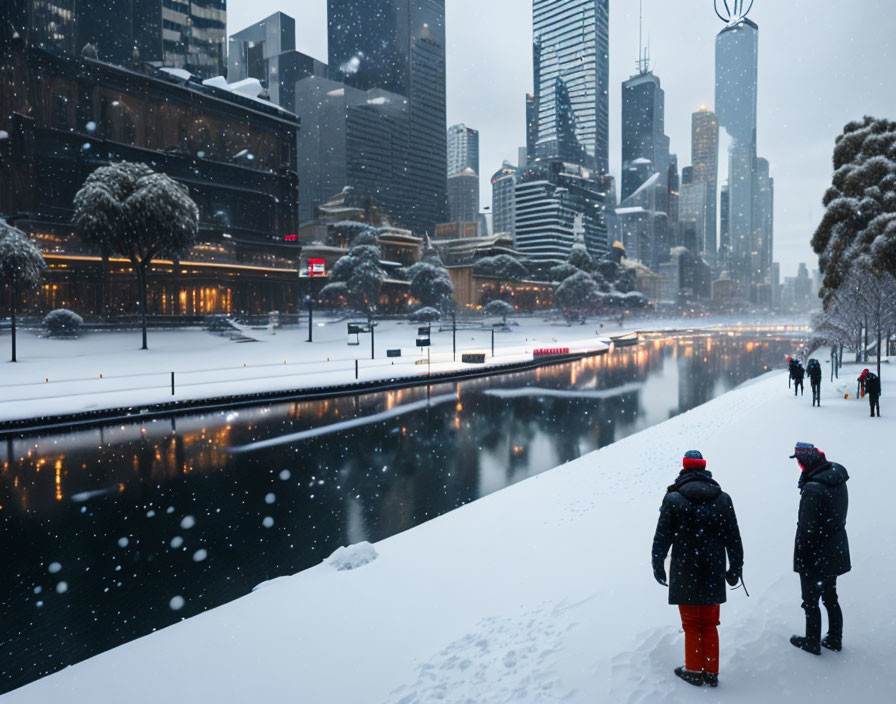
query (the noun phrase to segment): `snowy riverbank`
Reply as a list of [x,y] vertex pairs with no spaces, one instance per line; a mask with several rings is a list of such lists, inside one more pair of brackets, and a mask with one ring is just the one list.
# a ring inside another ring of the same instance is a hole
[[[890,661],[896,636],[896,603],[889,597],[896,570],[896,514],[884,500],[896,487],[884,441],[896,428],[896,408],[887,410],[896,388],[885,375],[882,419],[870,419],[865,402],[837,398],[833,386],[825,384],[821,409],[789,393],[785,374],[774,373],[674,419],[375,545],[375,561],[343,572],[330,563],[267,584],[247,597],[116,649],[3,696],[3,703],[23,704],[88,700],[97,704],[124,702],[298,702],[318,704],[421,704],[425,702],[758,702],[891,702],[896,680]],[[745,577],[752,597],[733,591],[722,611],[721,686],[716,690],[690,688],[671,674],[684,658],[676,608],[666,605],[666,592],[652,580],[649,556],[658,507],[686,449],[702,449],[715,476],[734,499],[746,550]],[[814,442],[849,469],[851,502],[848,527],[855,569],[839,581],[846,622],[843,653],[814,657],[790,647],[787,638],[802,627],[798,581],[790,567],[798,498],[796,462],[787,458],[796,440]],[[857,370],[847,366],[842,379],[853,379]]]
[[[307,329],[285,329],[272,335],[269,330],[248,330],[258,341],[241,344],[203,330],[150,331],[149,350],[139,351],[139,331],[88,334],[79,339],[46,339],[29,332],[19,334],[19,363],[0,365],[0,421],[123,407],[141,407],[158,403],[349,384],[357,380],[363,382],[448,372],[471,367],[461,363],[462,352],[486,352],[486,366],[531,360],[534,348],[564,346],[576,351],[604,348],[609,337],[637,329],[664,329],[717,326],[731,321],[709,318],[694,320],[636,320],[623,327],[613,324],[566,325],[529,317],[513,320],[509,331],[495,334],[495,357],[491,356],[491,330],[461,328],[457,333],[457,361],[452,352],[452,332],[433,326],[431,364],[418,364],[423,354],[416,344],[418,325],[400,321],[381,321],[375,339],[376,359],[370,360],[370,336],[362,334],[359,346],[349,345],[345,321],[322,318],[314,329],[314,343],[307,343]],[[0,355],[9,342],[9,333],[0,334]],[[401,349],[401,358],[386,358],[387,349]],[[175,394],[171,393],[171,372],[175,373]]]

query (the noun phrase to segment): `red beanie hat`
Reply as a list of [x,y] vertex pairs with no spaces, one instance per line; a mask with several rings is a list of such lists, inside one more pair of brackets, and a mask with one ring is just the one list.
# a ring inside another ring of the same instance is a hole
[[685,453],[683,460],[683,470],[704,470],[706,467],[706,461],[699,451],[689,451]]

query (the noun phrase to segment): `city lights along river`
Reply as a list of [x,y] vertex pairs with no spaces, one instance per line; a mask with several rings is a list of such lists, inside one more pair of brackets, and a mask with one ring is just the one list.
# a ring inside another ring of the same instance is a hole
[[67,433],[9,439],[0,444],[0,514],[4,559],[0,579],[0,693],[245,594],[260,582],[314,566],[341,545],[384,539],[504,487],[564,463],[697,406],[772,368],[781,368],[795,341],[774,333],[659,335],[601,356],[521,373],[312,402],[294,403]]

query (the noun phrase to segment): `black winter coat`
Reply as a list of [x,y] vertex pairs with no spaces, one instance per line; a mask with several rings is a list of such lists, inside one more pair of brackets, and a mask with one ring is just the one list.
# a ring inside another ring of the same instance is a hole
[[810,379],[810,383],[813,385],[820,385],[822,378],[822,371],[820,366],[814,366],[809,368],[807,372]]
[[681,473],[675,483],[669,487],[660,509],[660,515],[653,543],[652,558],[654,572],[663,567],[665,558],[671,546],[672,552],[669,579],[669,603],[683,605],[716,605],[726,602],[726,556],[731,569],[741,572],[743,562],[743,548],[733,504],[729,495],[724,492],[708,471],[687,470]]
[[851,564],[847,533],[845,528],[848,508],[848,492],[846,484],[850,476],[842,465],[825,461],[816,468],[805,471],[803,475],[794,554],[794,572],[822,576],[836,576],[851,571]]
[[875,374],[869,374],[865,380],[865,390],[867,394],[881,396],[881,385],[880,378]]

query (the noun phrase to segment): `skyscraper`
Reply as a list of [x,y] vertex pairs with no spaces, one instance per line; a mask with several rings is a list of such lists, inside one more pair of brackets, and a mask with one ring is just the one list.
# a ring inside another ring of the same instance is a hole
[[643,184],[643,170],[633,165],[636,160],[649,160],[653,172],[665,173],[669,166],[669,155],[670,139],[665,135],[664,110],[664,95],[659,78],[644,66],[641,72],[622,83],[622,180],[620,196],[624,201]]
[[283,13],[278,12],[230,36],[228,44],[228,60],[227,79],[230,84],[249,78],[255,78],[265,83],[271,101],[291,112],[296,112],[296,83],[309,76],[327,76],[327,65],[295,50],[295,19]]
[[492,193],[493,233],[506,233],[514,235],[515,231],[515,189],[519,175],[519,169],[505,161],[502,167],[491,179]]
[[770,288],[771,262],[770,244],[772,240],[771,223],[773,207],[767,164],[757,159],[758,26],[745,16],[733,18],[716,37],[716,108],[719,125],[725,128],[730,137],[728,187],[728,266],[732,278],[737,282],[740,294],[758,303],[764,289]]
[[450,222],[463,222],[468,223],[477,221],[479,214],[479,175],[469,167],[458,173],[448,176],[448,205]]
[[717,116],[703,105],[699,110],[692,115],[692,129],[691,160],[693,171],[693,181],[705,183],[704,227],[703,228],[704,236],[700,251],[710,262],[714,262],[717,254],[717,205],[718,185],[719,129]]
[[419,232],[433,234],[436,224],[445,221],[447,211],[446,79],[445,56],[445,0],[328,0],[329,61],[331,77],[361,90],[380,88],[407,99],[406,149],[401,149],[405,162],[400,182],[369,194],[379,206],[406,226]]
[[448,154],[448,176],[461,173],[468,169],[470,169],[479,175],[479,132],[459,123],[448,128],[448,140],[447,144]]
[[533,0],[534,42],[535,108],[537,112],[537,139],[534,157],[541,159],[555,158],[606,174],[609,170],[609,0]]

